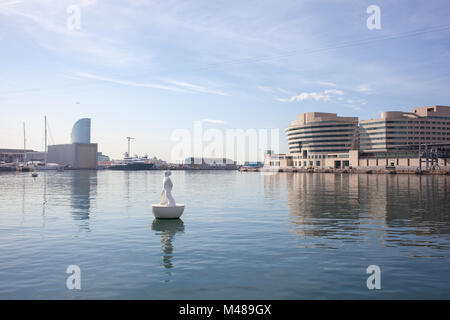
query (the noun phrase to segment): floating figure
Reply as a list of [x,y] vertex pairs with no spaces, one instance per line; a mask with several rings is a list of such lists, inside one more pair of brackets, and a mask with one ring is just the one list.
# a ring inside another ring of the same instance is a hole
[[184,204],[176,204],[175,200],[172,195],[173,184],[170,178],[171,172],[166,170],[163,182],[162,200],[160,204],[153,204],[152,209],[153,213],[156,218],[169,219],[175,219],[179,218],[182,214],[184,210]]
[[164,206],[172,207],[176,206],[175,200],[172,195],[171,193],[172,187],[173,189],[173,184],[170,178],[171,172],[166,170],[165,175],[163,182],[162,200],[161,205],[166,205]]

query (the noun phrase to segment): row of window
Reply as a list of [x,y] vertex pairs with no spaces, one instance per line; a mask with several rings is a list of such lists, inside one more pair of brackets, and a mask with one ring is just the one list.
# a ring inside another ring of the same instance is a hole
[[[312,161],[303,161],[303,167],[308,167],[307,163],[309,163],[309,167],[312,167],[314,162]],[[294,161],[294,166],[302,167],[302,161]],[[321,161],[316,161],[316,166],[319,167],[321,163]]]
[[366,128],[361,128],[360,131],[361,132],[372,130],[394,129],[408,129],[412,130],[416,129],[416,131],[419,130],[450,130],[450,127],[427,127],[419,126],[421,127],[407,126],[378,126],[380,127]]
[[312,143],[316,143],[331,142],[352,142],[348,140],[350,139],[335,139],[331,140],[319,140],[301,141],[300,140],[294,141],[289,141],[288,145],[295,145],[297,146],[301,144],[302,145],[308,145]]
[[[416,120],[414,121],[408,120],[410,121],[380,121],[368,123],[360,123],[360,126],[370,126],[375,125],[388,123],[389,124],[448,124],[447,122],[433,121],[420,121]],[[450,117],[439,117],[441,118],[450,120]],[[440,118],[438,117],[429,117],[432,118]]]
[[355,128],[349,128],[349,129],[331,130],[327,130],[309,131],[299,132],[289,133],[287,134],[288,138],[289,136],[293,136],[301,134],[313,134],[322,133],[339,132],[354,132],[355,130]]
[[[364,146],[379,145],[396,145],[404,143],[407,143],[405,142],[392,142],[376,143],[372,143],[368,142],[370,143],[361,143],[360,146]],[[416,138],[409,138],[409,140],[419,140],[423,141],[424,140],[434,140],[432,141],[441,140],[450,140],[450,138],[440,138],[432,139],[429,137],[424,138],[420,139],[415,137]]]
[[[308,150],[309,152],[324,153],[332,153],[337,152],[335,153],[347,152],[351,149],[348,148],[346,149],[322,149],[312,150]],[[300,153],[300,149],[298,148],[289,148],[290,152],[293,153]]]
[[306,149],[306,148],[308,149],[320,147],[351,147],[351,144],[345,143],[343,144],[325,145],[309,145],[303,146],[293,145],[296,147]]
[[393,135],[391,134],[412,135],[450,135],[450,132],[421,132],[401,131],[397,132],[393,131],[388,131],[384,132],[377,132],[365,133],[361,133],[360,136],[365,136],[384,135]]
[[[355,135],[353,134],[333,134],[329,135],[319,135],[301,136],[290,138],[290,140],[296,139],[294,140],[303,139],[322,138],[335,137],[352,137]],[[319,132],[315,132],[313,133],[317,133]]]
[[291,128],[286,129],[286,132],[303,130],[308,129],[322,128],[337,127],[357,127],[357,126],[356,122],[355,124],[341,124],[329,125],[325,125],[317,126],[307,125]]
[[360,141],[364,141],[381,140],[450,140],[450,136],[449,138],[443,137],[431,137],[433,138],[427,137],[378,137],[376,138],[360,139]]

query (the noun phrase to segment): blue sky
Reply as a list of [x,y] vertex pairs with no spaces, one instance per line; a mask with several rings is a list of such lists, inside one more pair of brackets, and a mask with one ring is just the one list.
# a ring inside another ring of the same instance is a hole
[[[92,141],[99,143],[99,150],[118,159],[126,149],[126,136],[137,137],[133,144],[133,153],[154,155],[168,159],[173,143],[169,137],[175,129],[192,129],[194,120],[212,119],[204,125],[219,128],[279,128],[283,130],[299,113],[315,111],[330,112],[367,119],[378,117],[381,111],[396,110],[408,111],[413,107],[436,104],[450,105],[450,23],[446,23],[450,12],[450,3],[446,1],[379,0],[239,1],[160,1],[0,0],[0,148],[19,148],[23,146],[22,121],[27,125],[27,148],[43,150],[43,117],[47,114],[54,143],[69,143],[72,124],[80,117],[92,117]],[[368,6],[375,4],[381,8],[381,30],[369,30],[366,25]],[[76,4],[80,9],[80,29],[67,29],[67,7]],[[285,137],[281,136],[281,151],[287,151]]]

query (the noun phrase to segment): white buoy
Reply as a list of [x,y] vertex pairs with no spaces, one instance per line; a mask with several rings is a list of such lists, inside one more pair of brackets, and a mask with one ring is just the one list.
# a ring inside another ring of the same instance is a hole
[[156,204],[152,205],[152,211],[155,217],[155,218],[164,219],[175,219],[180,218],[184,211],[184,204],[178,204],[174,206],[168,206],[159,204]]
[[170,178],[171,172],[166,170],[165,175],[163,182],[162,201],[160,204],[152,204],[152,211],[155,217],[161,219],[175,219],[180,218],[184,210],[184,204],[176,204],[175,200],[172,195],[171,192],[173,184]]

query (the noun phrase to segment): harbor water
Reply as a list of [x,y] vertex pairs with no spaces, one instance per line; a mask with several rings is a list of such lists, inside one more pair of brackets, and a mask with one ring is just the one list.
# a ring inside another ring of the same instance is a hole
[[[150,205],[161,201],[163,171],[102,171],[42,171],[36,179],[29,173],[0,173],[0,299],[348,299],[450,299],[450,176],[310,173],[270,173],[226,171],[174,171],[171,176],[175,201],[187,205],[181,220],[155,220]],[[379,266],[381,273],[381,289],[368,290],[366,269],[372,265]],[[81,289],[67,289],[67,267],[77,265],[81,272]]]

